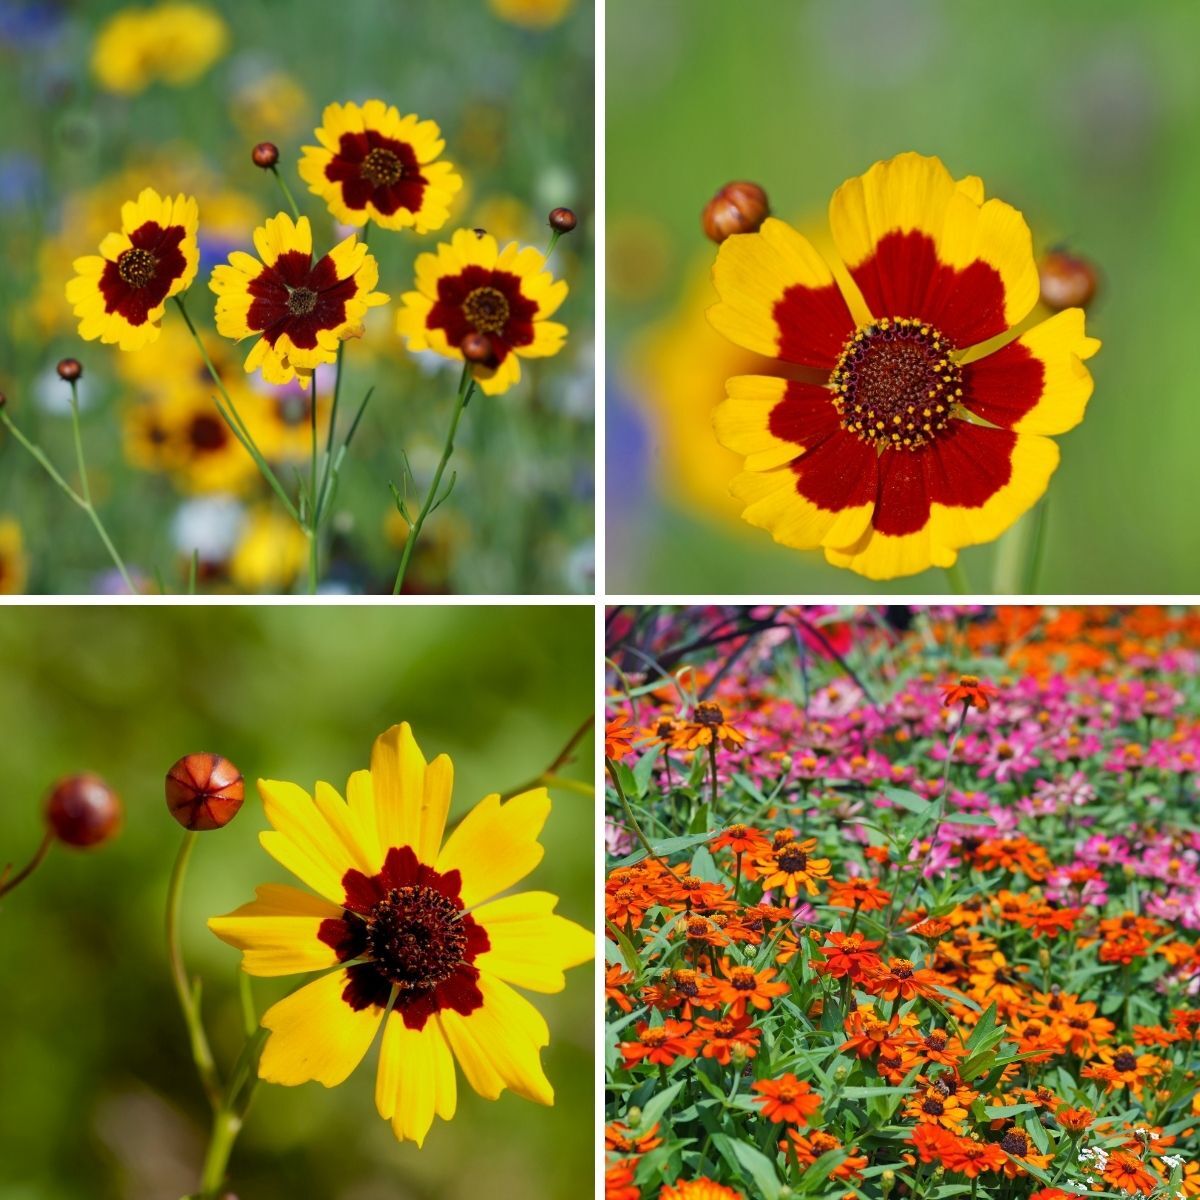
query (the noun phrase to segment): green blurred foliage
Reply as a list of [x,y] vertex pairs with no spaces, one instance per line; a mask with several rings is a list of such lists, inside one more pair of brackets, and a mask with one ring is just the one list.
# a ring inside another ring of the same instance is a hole
[[[762,182],[780,216],[821,221],[834,188],[879,160],[906,149],[939,155],[957,175],[978,174],[992,194],[1022,209],[1041,248],[1063,241],[1099,263],[1104,285],[1087,324],[1105,346],[1090,363],[1097,386],[1084,424],[1059,440],[1064,457],[1053,480],[1042,588],[1048,592],[1178,593],[1197,590],[1200,530],[1194,518],[1194,451],[1200,417],[1186,355],[1196,318],[1200,252],[1194,215],[1200,188],[1200,87],[1193,50],[1200,42],[1200,7],[1188,0],[1129,5],[1125,0],[851,0],[758,0],[733,6],[719,0],[608,0],[607,198],[611,275],[633,264],[611,262],[615,231],[636,221],[638,243],[655,242],[660,274],[640,280],[641,294],[608,298],[609,353],[618,387],[632,388],[629,354],[634,335],[672,309],[688,271],[713,257],[699,230],[699,213],[710,195],[728,179]],[[657,482],[655,438],[635,428],[649,405],[636,391],[609,398],[609,455],[642,455],[642,474],[609,482],[609,586],[619,591],[924,592],[946,589],[939,570],[883,586],[825,564],[820,554],[778,548],[762,530],[715,527]],[[974,587],[986,591],[995,563],[995,546],[965,550],[961,560]]]
[[[37,258],[48,239],[80,256],[97,251],[61,227],[63,205],[133,165],[167,153],[185,167],[209,171],[229,190],[260,205],[259,222],[286,207],[275,181],[250,163],[250,148],[261,139],[279,143],[281,172],[313,226],[317,253],[334,244],[334,228],[321,199],[308,193],[294,168],[329,102],[375,98],[437,121],[466,187],[447,224],[431,235],[370,228],[370,249],[380,262],[380,289],[392,297],[362,341],[346,345],[342,431],[369,387],[377,388],[343,471],[333,518],[332,574],[349,591],[390,592],[400,548],[385,539],[384,522],[394,506],[388,483],[402,484],[402,452],[407,452],[422,496],[442,448],[458,382],[459,364],[433,357],[417,365],[393,325],[403,292],[413,289],[412,261],[460,228],[490,224],[499,206],[525,244],[546,248],[548,211],[565,203],[579,212],[580,227],[555,250],[550,266],[572,289],[558,317],[570,330],[566,348],[554,358],[524,364],[522,382],[500,398],[476,396],[465,415],[456,443],[454,496],[429,520],[409,578],[412,591],[529,594],[589,592],[593,568],[593,351],[594,14],[590,0],[577,0],[565,20],[545,30],[526,30],[498,19],[485,0],[362,0],[336,7],[323,0],[206,0],[230,26],[230,51],[197,81],[175,89],[156,84],[129,99],[99,90],[88,69],[95,32],[122,5],[114,0],[69,5],[56,0],[9,0],[0,10],[0,106],[7,115],[0,153],[0,386],[16,424],[42,445],[69,480],[76,479],[66,388],[52,373],[57,359],[70,354],[84,363],[84,437],[95,496],[118,550],[147,582],[160,572],[167,591],[185,591],[190,552],[175,545],[169,517],[183,499],[165,476],[137,471],[123,460],[119,413],[131,390],[116,374],[118,348],[80,340],[64,298],[53,333],[31,328],[31,299],[46,283]],[[91,592],[111,565],[87,520],[14,441],[0,430],[0,513],[20,519],[31,559],[28,592],[46,594]],[[201,269],[187,299],[200,330],[214,339],[210,267],[234,249],[251,249],[251,226],[239,243],[205,246],[205,208],[200,205]],[[300,90],[300,104],[283,104],[285,129],[246,126],[253,86],[281,72]],[[170,304],[163,326],[180,319]],[[292,466],[281,477],[293,491]],[[256,494],[275,504],[264,484]]]
[[[58,776],[88,768],[107,778],[125,800],[125,828],[113,843],[85,852],[56,847],[38,872],[0,903],[0,1200],[173,1200],[194,1188],[206,1135],[204,1106],[167,970],[162,927],[167,878],[182,833],[164,807],[162,776],[179,755],[200,749],[227,754],[247,776],[343,786],[349,772],[367,764],[373,738],[395,721],[409,720],[427,757],[449,752],[457,773],[452,823],[487,792],[511,790],[543,771],[594,704],[593,613],[589,607],[338,608],[8,608],[0,620],[0,711],[3,715],[4,804],[0,808],[0,862],[25,862],[40,838],[40,797]],[[558,1100],[549,1110],[505,1093],[496,1103],[477,1098],[461,1078],[459,1113],[452,1123],[436,1122],[423,1150],[396,1142],[373,1108],[375,1050],[341,1088],[261,1086],[230,1167],[241,1200],[324,1196],[341,1200],[447,1200],[478,1196],[572,1200],[593,1171],[593,972],[590,966],[571,971],[565,993],[533,999],[547,1017],[553,1040],[543,1059]],[[248,785],[246,805],[231,826],[201,836],[186,886],[182,922],[188,966],[203,977],[205,1009],[218,1057],[228,1069],[240,1045],[236,953],[204,929],[205,919],[251,899],[255,884],[288,878],[256,843],[265,822],[257,793]],[[558,790],[543,838],[547,856],[526,883],[561,895],[560,911],[590,927],[594,876],[592,804],[579,794]],[[253,981],[259,1011],[297,985],[295,979]],[[592,742],[588,736],[565,774],[591,782]]]

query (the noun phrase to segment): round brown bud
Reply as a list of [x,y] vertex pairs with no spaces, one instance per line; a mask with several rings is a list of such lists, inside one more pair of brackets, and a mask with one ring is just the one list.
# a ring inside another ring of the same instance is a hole
[[69,382],[77,381],[82,375],[82,366],[79,361],[73,358],[64,358],[57,365],[57,372],[62,380]]
[[1095,297],[1098,284],[1097,272],[1090,262],[1083,258],[1060,250],[1052,250],[1045,255],[1039,264],[1041,299],[1046,306],[1056,311],[1074,307],[1086,308]]
[[550,227],[557,232],[561,234],[569,233],[575,229],[577,224],[576,214],[571,209],[564,207],[558,207],[551,211],[548,218]]
[[495,365],[495,357],[490,338],[486,335],[477,331],[472,331],[463,338],[460,344],[460,348],[466,360],[479,365]]
[[770,213],[767,195],[759,185],[750,182],[738,181],[729,183],[720,189],[707,204],[702,215],[702,226],[707,237],[719,244],[731,235],[757,231]]
[[46,805],[46,820],[57,839],[65,844],[76,847],[89,847],[103,842],[115,835],[121,825],[122,811],[120,799],[104,780],[92,773],[81,773],[63,779],[56,784],[49,794]]
[[279,157],[279,151],[275,144],[268,142],[263,142],[256,145],[252,151],[252,162],[261,169],[270,169],[277,164]]
[[170,813],[185,829],[196,831],[206,831],[226,826],[236,815],[244,801],[244,786],[242,774],[234,764],[220,755],[209,753],[192,753],[181,758],[169,769],[165,781],[165,796]]

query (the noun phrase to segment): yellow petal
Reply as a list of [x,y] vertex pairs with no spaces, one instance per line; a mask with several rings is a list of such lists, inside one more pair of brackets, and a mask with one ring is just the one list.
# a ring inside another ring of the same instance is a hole
[[526,892],[492,901],[476,909],[473,914],[488,934],[491,949],[477,957],[475,964],[481,972],[493,974],[511,984],[539,992],[559,992],[565,987],[565,969],[591,960],[595,953],[595,936],[578,924],[554,913],[558,898],[546,892]]
[[390,728],[375,740],[371,760],[371,777],[379,841],[384,854],[392,847],[412,846],[421,862],[431,863],[437,855],[451,798],[454,771],[448,757],[442,754],[428,766],[407,722]]
[[428,1020],[422,1030],[407,1028],[400,1013],[392,1012],[388,1018],[382,1043],[376,1085],[376,1103],[380,1115],[390,1120],[395,1137],[422,1145],[436,1115],[449,1120],[456,1110],[456,1080],[453,1059],[441,1027],[436,1020]]
[[247,973],[258,976],[277,976],[321,969],[336,965],[338,958],[333,948],[319,939],[319,928],[325,920],[342,918],[342,910],[336,905],[288,885],[268,884],[256,888],[256,899],[223,916],[210,918],[207,926],[222,940],[243,952],[242,967]]

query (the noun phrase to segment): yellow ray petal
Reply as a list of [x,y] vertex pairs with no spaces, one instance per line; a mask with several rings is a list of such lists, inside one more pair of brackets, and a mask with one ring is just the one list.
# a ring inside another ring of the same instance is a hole
[[453,769],[449,759],[443,754],[428,766],[407,722],[393,727],[377,738],[372,749],[371,774],[379,839],[384,855],[392,847],[412,846],[422,861],[430,863],[437,854],[451,797]]
[[337,905],[288,885],[268,884],[256,888],[256,899],[226,915],[210,918],[207,925],[220,939],[243,952],[242,967],[249,974],[267,977],[317,970],[337,965],[336,951],[317,937],[324,920],[341,918],[343,912]]
[[565,987],[565,969],[591,960],[595,953],[595,936],[583,927],[553,912],[559,898],[547,892],[526,892],[492,901],[477,908],[473,914],[488,934],[491,948],[477,958],[476,965],[481,972],[493,974],[511,984],[539,992],[559,992]]
[[407,1028],[400,1013],[392,1012],[387,1022],[382,1043],[376,1085],[376,1103],[380,1115],[390,1120],[395,1137],[422,1145],[436,1115],[448,1120],[454,1115],[456,1104],[456,1080],[453,1059],[441,1027],[436,1020],[428,1020],[420,1031]]

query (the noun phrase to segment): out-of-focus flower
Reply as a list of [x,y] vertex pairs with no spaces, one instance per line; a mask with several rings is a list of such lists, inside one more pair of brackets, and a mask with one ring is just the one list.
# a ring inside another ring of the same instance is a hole
[[943,704],[949,707],[955,707],[961,704],[975,708],[982,712],[988,711],[991,699],[998,695],[998,690],[992,685],[972,675],[962,675],[955,684],[947,685],[943,690]]
[[241,131],[248,137],[259,137],[268,130],[272,136],[282,138],[299,132],[305,123],[302,117],[308,102],[308,96],[298,81],[291,75],[283,71],[262,71],[256,68],[246,80],[235,88],[234,101],[230,107],[231,115]]
[[315,134],[321,146],[306,146],[297,169],[311,191],[325,201],[334,218],[351,226],[363,226],[370,220],[387,229],[413,228],[418,234],[437,230],[448,220],[450,204],[462,187],[462,178],[450,163],[438,160],[445,146],[437,123],[410,115],[401,115],[396,107],[371,99],[361,106],[354,103],[327,105]]
[[555,281],[540,250],[511,243],[500,249],[494,236],[461,229],[432,253],[420,254],[415,267],[417,291],[405,293],[396,326],[412,352],[429,349],[449,358],[463,360],[463,341],[485,338],[491,354],[482,362],[472,352],[472,374],[484,394],[502,394],[520,380],[519,357],[550,357],[561,349],[568,330],[564,325],[548,320],[564,301],[569,290],[565,281]]
[[117,344],[122,351],[138,350],[159,335],[166,300],[188,289],[196,274],[199,260],[197,239],[198,213],[196,198],[179,194],[173,201],[146,187],[136,200],[123,204],[121,232],[108,234],[100,244],[100,255],[75,259],[76,276],[67,284],[66,296],[79,320],[79,333],[82,338]]
[[527,875],[543,856],[538,836],[551,808],[545,788],[522,793],[503,804],[491,794],[467,814],[443,845],[454,767],[445,755],[427,763],[406,723],[381,734],[373,748],[370,770],[351,775],[345,802],[330,785],[318,783],[313,797],[294,784],[261,780],[259,789],[272,830],[261,837],[265,849],[318,895],[285,885],[262,885],[255,900],[208,924],[219,937],[243,951],[243,970],[265,976],[327,971],[266,1011],[261,1024],[271,1032],[261,1056],[260,1077],[291,1086],[314,1080],[333,1087],[351,1075],[384,1025],[376,1092],[376,1106],[398,1137],[422,1143],[436,1115],[450,1120],[456,1108],[455,1060],[476,1092],[493,1100],[507,1087],[529,1100],[552,1105],[554,1093],[538,1059],[550,1036],[541,1014],[511,986],[556,993],[565,987],[564,971],[593,957],[594,938],[586,929],[554,913],[558,898],[544,892],[524,892],[495,899]]
[[1059,460],[1058,445],[1049,438],[1080,423],[1093,385],[1084,363],[1101,345],[1085,335],[1083,310],[1067,309],[990,353],[965,361],[964,355],[1022,322],[1038,301],[1039,285],[1030,232],[1019,212],[995,198],[984,203],[982,182],[974,176],[956,182],[939,159],[905,152],[844,183],[830,202],[830,224],[839,256],[857,286],[853,312],[831,267],[809,242],[784,222],[769,217],[758,232],[730,238],[719,249],[713,279],[722,301],[709,312],[714,326],[739,345],[774,358],[831,372],[828,386],[757,376],[732,378],[714,424],[723,443],[745,457],[745,470],[731,486],[744,505],[742,518],[796,549],[822,548],[828,562],[879,580],[914,574],[931,566],[951,567],[960,548],[994,540],[1042,495]]
[[488,0],[489,7],[494,14],[511,23],[525,28],[542,29],[553,27],[565,18],[573,6],[573,0]]
[[13,517],[0,517],[0,594],[9,595],[22,594],[26,588],[28,564],[21,526]]
[[388,295],[373,290],[379,281],[376,260],[353,234],[313,264],[311,225],[305,216],[296,221],[281,212],[254,231],[254,242],[261,261],[239,250],[229,255],[229,264],[216,267],[209,287],[217,294],[216,317],[218,332],[234,341],[260,334],[244,363],[247,373],[261,368],[264,380],[283,385],[297,377],[306,385],[316,365],[336,362],[338,343],[358,333],[368,308],[388,302]]
[[305,535],[291,518],[270,504],[254,507],[249,513],[240,539],[228,564],[229,577],[239,590],[250,592],[275,592],[284,590],[293,583],[303,566],[306,558],[307,542]]
[[156,81],[180,87],[199,79],[226,51],[229,44],[229,31],[223,19],[210,7],[192,3],[161,3],[150,7],[121,9],[106,21],[97,34],[91,57],[92,73],[102,88],[125,96],[140,93]]

